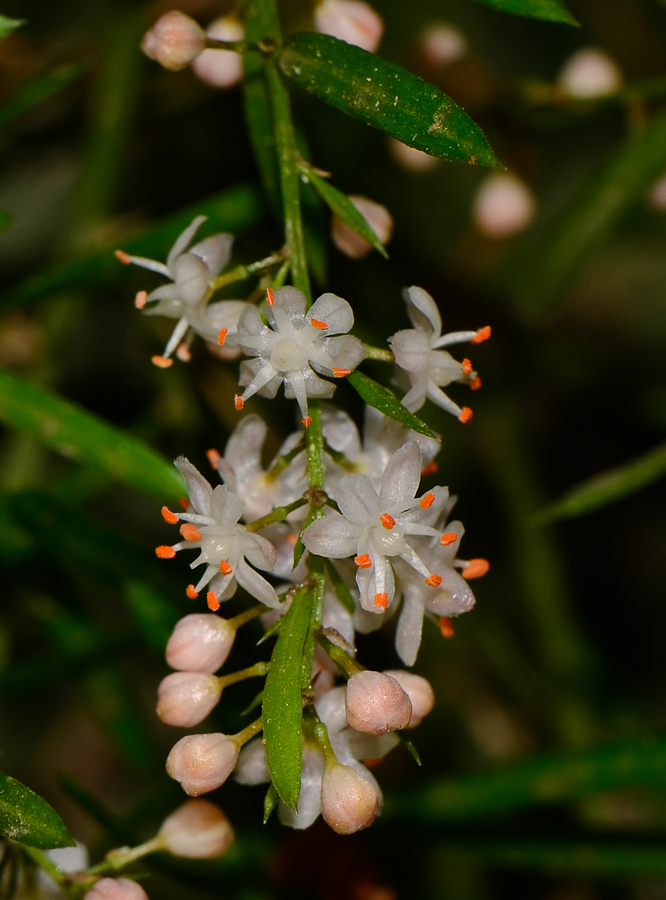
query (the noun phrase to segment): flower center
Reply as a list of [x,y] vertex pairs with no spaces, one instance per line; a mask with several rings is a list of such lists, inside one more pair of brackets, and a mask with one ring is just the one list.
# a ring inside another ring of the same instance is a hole
[[232,533],[223,535],[203,535],[201,548],[201,552],[208,564],[219,566],[222,560],[227,560],[235,555],[236,543],[236,536]]
[[407,552],[408,548],[404,539],[404,529],[399,525],[394,525],[390,530],[383,524],[374,525],[370,529],[370,540],[372,547],[376,553],[387,556],[395,556]]
[[302,343],[295,337],[282,337],[276,341],[273,349],[271,361],[274,367],[280,371],[285,372],[291,370],[303,368],[308,359],[307,352]]

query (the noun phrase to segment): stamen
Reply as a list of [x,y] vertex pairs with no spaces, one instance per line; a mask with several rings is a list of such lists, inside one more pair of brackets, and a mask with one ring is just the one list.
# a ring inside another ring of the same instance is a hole
[[470,342],[474,344],[477,344],[490,338],[491,334],[491,326],[487,326],[476,331],[476,335],[472,338]]
[[309,416],[304,416],[301,420],[301,422],[305,428],[309,427],[311,425],[312,421],[311,417]]
[[135,307],[139,309],[144,309],[147,299],[147,292],[144,290],[137,292],[135,299]]
[[191,354],[189,348],[186,343],[180,343],[176,349],[176,355],[181,362],[187,363],[191,361]]
[[374,600],[374,605],[378,608],[383,610],[387,608],[388,602],[388,593],[376,593]]
[[186,498],[182,497],[180,498],[179,499],[179,503],[184,510],[186,512],[189,508],[190,504],[188,499]]
[[195,599],[199,596],[197,591],[195,589],[193,584],[189,584],[186,589],[186,594],[189,599]]
[[196,527],[196,526],[190,523],[183,523],[180,528],[180,533],[186,541],[197,542],[202,540],[202,534]]
[[274,293],[273,289],[269,288],[267,288],[266,297],[266,301],[267,305],[271,306],[274,305],[275,300],[274,299]]
[[486,559],[476,558],[468,561],[468,564],[462,569],[461,574],[467,580],[484,576],[489,571],[489,563]]
[[385,757],[381,757],[377,758],[363,760],[363,765],[369,768],[373,768],[383,762]]
[[441,584],[442,580],[441,576],[435,574],[431,574],[428,578],[425,579],[425,583],[429,586],[433,587],[437,587]]
[[220,608],[220,604],[215,595],[213,591],[208,591],[206,599],[207,599],[207,605],[210,610],[214,612]]
[[220,564],[220,572],[224,575],[230,575],[232,572],[232,567],[223,559]]
[[354,557],[354,561],[356,565],[360,568],[368,568],[372,567],[372,562],[368,553],[361,556]]
[[290,544],[293,546],[295,546],[297,542],[297,536],[291,533],[286,536],[285,540]]
[[155,552],[159,559],[169,559],[175,557],[176,552],[172,546],[164,545],[156,547]]
[[225,342],[228,331],[226,327],[219,330],[217,341],[219,346],[223,346]]
[[436,462],[432,461],[431,463],[424,468],[421,472],[421,476],[424,477],[431,474],[435,474],[438,470],[438,466]]
[[447,639],[453,637],[455,632],[453,622],[451,618],[443,616],[439,618],[439,625],[442,636]]
[[242,410],[244,406],[244,401],[240,395],[235,395],[234,398],[235,409],[239,411]]
[[463,407],[458,419],[461,423],[466,424],[471,420],[473,415],[473,411],[468,407]]
[[424,509],[428,509],[433,503],[435,499],[435,495],[431,492],[430,492],[424,496],[419,503],[420,507]]
[[462,362],[463,374],[469,374],[473,371],[473,367],[469,359],[465,358]]
[[323,330],[327,329],[328,327],[327,323],[313,318],[311,318],[310,321],[313,327]]
[[221,458],[219,453],[214,447],[206,451],[206,455],[210,464],[213,469],[217,469],[217,466],[220,459]]
[[163,369],[169,368],[173,364],[173,360],[169,358],[160,355],[156,355],[151,358],[151,362],[156,366]]
[[131,263],[131,259],[130,255],[125,252],[121,250],[116,250],[114,255],[123,264],[127,265]]
[[482,382],[480,377],[476,376],[470,381],[469,386],[471,390],[476,391],[482,387]]
[[170,524],[176,524],[179,520],[177,515],[172,512],[164,505],[161,510],[161,513],[166,522]]
[[458,539],[458,535],[453,532],[447,532],[443,533],[440,539],[440,544],[443,546],[448,546],[454,543]]
[[383,513],[380,517],[381,524],[388,530],[392,530],[395,525],[395,520],[392,516],[387,513]]
[[351,374],[352,369],[336,367],[332,367],[332,370],[336,378],[341,378]]

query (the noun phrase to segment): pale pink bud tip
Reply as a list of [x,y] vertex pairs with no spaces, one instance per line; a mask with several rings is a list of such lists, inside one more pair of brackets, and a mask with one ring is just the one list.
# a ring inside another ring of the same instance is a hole
[[210,712],[220,699],[221,689],[218,679],[213,675],[194,672],[176,672],[163,679],[158,688],[157,716],[166,724],[181,727],[191,727],[202,721]]
[[[382,244],[386,244],[390,239],[393,229],[393,218],[385,207],[363,196],[350,196],[348,198],[360,213],[377,236]],[[334,214],[332,222],[332,240],[336,247],[343,253],[353,259],[361,259],[372,251],[372,246],[344,223],[338,216]]]
[[196,799],[186,802],[163,822],[159,835],[165,849],[176,856],[207,859],[220,857],[229,847],[234,839],[234,833],[228,818],[218,806],[206,800]]
[[143,37],[141,48],[146,55],[167,69],[175,71],[189,66],[204,49],[206,40],[205,32],[193,19],[179,11],[172,11],[162,16]]
[[371,671],[363,671],[352,676],[347,685],[345,702],[348,724],[357,730],[376,735],[381,735],[387,732],[408,727],[412,716],[412,706],[409,698],[396,679],[388,675]]
[[350,834],[365,828],[372,824],[379,810],[379,796],[374,783],[350,767],[335,764],[326,767],[322,780],[321,793],[321,803],[322,815],[327,824],[339,834]]
[[239,753],[237,745],[225,735],[219,733],[186,736],[176,743],[167,758],[166,767],[167,773],[175,780],[180,782],[183,789],[189,796],[195,797],[213,790],[225,782],[235,767]]
[[536,209],[534,197],[529,187],[518,177],[509,173],[493,173],[483,181],[474,199],[472,212],[474,221],[478,229],[489,237],[498,238],[508,237],[524,229],[533,219]]
[[148,900],[148,896],[142,887],[136,882],[126,878],[115,878],[103,878],[96,882],[92,889],[85,894],[84,900]]
[[433,709],[435,699],[433,691],[429,682],[421,676],[402,670],[385,670],[384,674],[390,676],[396,680],[408,696],[412,706],[412,716],[408,728],[415,728],[427,714]]
[[166,661],[172,668],[186,672],[212,673],[218,670],[225,662],[233,645],[236,631],[227,620],[213,614],[205,613],[196,613],[185,616],[177,623],[166,647]]
[[330,35],[373,53],[377,50],[383,31],[383,21],[376,11],[366,3],[359,0],[324,0],[316,7],[314,16],[315,30],[320,33]]
[[429,24],[421,34],[418,41],[418,50],[424,62],[431,68],[445,67],[453,64],[464,58],[468,52],[468,43],[462,31],[452,24],[443,22]]
[[557,84],[562,92],[575,99],[592,99],[613,94],[621,87],[623,79],[621,71],[613,59],[602,50],[591,47],[586,47],[573,54],[564,65],[559,74]]
[[[223,89],[230,88],[239,82],[242,77],[242,64],[240,54],[229,50],[207,48],[193,62],[193,70],[200,79],[214,88]],[[206,30],[206,34],[209,38],[225,41],[241,41],[244,36],[243,26],[239,20],[232,16],[226,16],[214,21]]]

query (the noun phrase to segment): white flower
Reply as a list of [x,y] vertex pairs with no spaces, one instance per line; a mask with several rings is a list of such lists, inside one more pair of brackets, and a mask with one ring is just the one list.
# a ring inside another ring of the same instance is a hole
[[335,386],[319,377],[318,373],[331,377],[345,377],[364,359],[365,349],[359,340],[347,334],[354,322],[352,309],[346,301],[329,292],[321,296],[305,314],[306,299],[301,291],[293,287],[283,287],[274,292],[269,289],[263,311],[271,327],[264,326],[259,311],[249,305],[240,317],[236,342],[251,359],[242,363],[240,384],[247,387],[243,394],[235,398],[236,409],[241,409],[248,398],[258,392],[265,396],[274,397],[281,383],[285,383],[285,396],[297,399],[306,428],[311,421],[307,413],[307,397],[332,397]]
[[331,35],[339,39],[373,53],[377,50],[383,33],[383,21],[376,11],[368,4],[359,0],[323,0],[315,7],[314,20],[315,32]]
[[467,341],[476,344],[490,337],[490,328],[486,327],[475,331],[462,331],[441,335],[442,324],[439,311],[432,297],[421,288],[411,287],[402,292],[407,304],[408,315],[415,328],[397,332],[389,341],[398,366],[407,372],[412,386],[401,402],[413,413],[423,405],[427,397],[463,422],[468,422],[472,415],[471,408],[458,406],[440,389],[455,381],[467,382],[474,390],[482,384],[467,358],[461,364],[442,348]]
[[[141,257],[131,256],[121,251],[116,251],[117,258],[125,264],[133,263],[169,278],[174,283],[160,286],[149,294],[142,290],[136,295],[136,306],[149,315],[162,315],[178,321],[162,356],[154,356],[152,362],[162,368],[172,365],[171,354],[178,349],[178,356],[186,362],[189,358],[189,341],[195,332],[207,341],[220,345],[224,344],[226,339],[235,335],[239,317],[248,304],[244,301],[228,300],[207,304],[212,292],[208,283],[219,274],[229,261],[233,239],[232,234],[220,233],[208,237],[187,250],[197,231],[207,217],[199,215],[179,236],[169,253],[166,264]],[[153,307],[143,309],[151,301],[157,301]]]
[[280,606],[275,589],[253,568],[246,563],[246,557],[255,567],[271,571],[277,558],[275,548],[266,538],[249,532],[238,523],[243,511],[243,502],[223,485],[213,488],[191,463],[183,457],[179,457],[175,464],[187,481],[191,512],[176,514],[164,507],[162,513],[167,522],[174,524],[179,520],[184,522],[180,530],[184,540],[172,546],[161,546],[155,551],[160,558],[172,558],[180,549],[199,549],[200,554],[191,565],[191,569],[205,563],[206,570],[196,586],[190,585],[187,590],[188,596],[195,598],[200,590],[208,586],[207,598],[208,606],[215,612],[221,601],[232,597],[238,584],[259,601],[278,610]]
[[336,494],[341,514],[332,511],[310,525],[303,533],[303,542],[310,552],[322,556],[340,559],[352,556],[358,568],[356,577],[361,605],[365,610],[381,613],[390,605],[395,593],[395,582],[392,562],[398,557],[408,563],[433,589],[441,582],[440,576],[431,572],[407,540],[418,536],[441,537],[432,525],[449,496],[446,489],[436,488],[419,499],[415,498],[420,479],[421,453],[416,443],[407,443],[394,454],[385,469],[379,496],[367,476],[359,474],[347,475],[339,481]]

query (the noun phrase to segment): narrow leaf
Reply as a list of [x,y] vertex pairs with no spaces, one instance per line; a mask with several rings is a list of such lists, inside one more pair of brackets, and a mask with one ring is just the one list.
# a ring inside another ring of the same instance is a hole
[[391,391],[376,382],[368,376],[358,371],[353,371],[346,379],[367,404],[377,409],[385,415],[399,422],[407,428],[430,437],[438,436],[419,418],[407,410]]
[[0,773],[0,834],[5,837],[37,848],[46,849],[74,846],[75,841],[58,814],[47,802],[20,782],[8,775]]
[[434,156],[469,164],[502,168],[481,130],[467,114],[439,89],[400,67],[362,49],[327,35],[306,32],[292,36],[277,56],[282,72],[299,86],[335,108],[384,132],[404,143]]
[[599,474],[571,490],[563,497],[537,514],[534,520],[540,524],[551,521],[583,515],[610,504],[636,492],[666,475],[666,443],[627,464]]
[[14,428],[27,433],[46,446],[72,459],[105,472],[114,479],[125,483],[141,491],[151,493],[163,499],[176,499],[183,494],[183,481],[173,466],[140,440],[110,425],[84,409],[45,389],[32,384],[4,371],[0,371],[0,419]]
[[274,784],[271,783],[265,796],[264,801],[263,824],[265,825],[268,821],[273,811],[277,805],[280,799]]
[[62,65],[44,75],[40,75],[24,83],[15,95],[10,98],[0,109],[0,126],[3,126],[17,116],[59,92],[80,77],[89,67],[87,63],[76,62],[72,64]]
[[326,570],[330,579],[338,599],[351,615],[356,611],[356,606],[354,599],[349,589],[332,562],[326,559]]
[[0,14],[0,40],[4,39],[19,27],[25,24],[27,20],[23,19],[14,19]]
[[395,732],[402,744],[412,757],[418,766],[422,766],[421,758],[416,747],[412,741],[404,736],[401,732]]
[[487,5],[507,13],[554,22],[578,25],[577,21],[560,0],[477,0]]
[[172,632],[178,618],[178,613],[166,597],[147,582],[131,581],[126,584],[124,593],[126,605],[145,641],[155,652],[162,656],[167,642]]
[[270,775],[281,800],[293,810],[297,809],[301,785],[302,747],[301,721],[302,715],[301,671],[303,651],[310,620],[310,592],[303,588],[295,595],[289,610],[283,619],[281,631],[271,658],[271,667],[265,683],[263,702],[263,727],[266,744],[266,757]]

